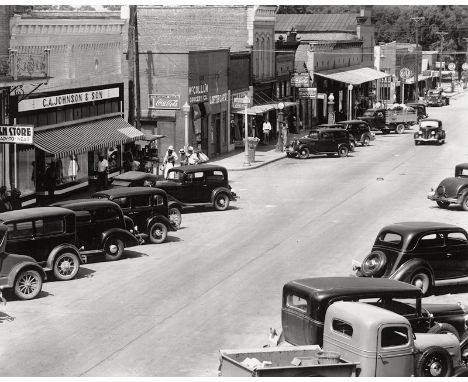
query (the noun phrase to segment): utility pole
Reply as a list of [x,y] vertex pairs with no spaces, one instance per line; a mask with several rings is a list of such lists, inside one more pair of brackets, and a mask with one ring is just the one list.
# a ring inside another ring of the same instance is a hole
[[448,32],[436,32],[440,37],[441,38],[439,54],[439,88],[442,88],[441,84],[442,74],[442,58],[443,44],[444,36],[448,34]]
[[141,128],[141,107],[140,80],[140,76],[139,53],[139,36],[138,32],[137,11],[137,5],[135,5],[134,16],[135,19],[134,24],[134,32],[135,54],[135,82],[136,104],[136,123],[135,127],[140,130]]
[[136,5],[130,5],[129,8],[130,13],[129,14],[128,39],[127,57],[128,65],[128,73],[129,77],[128,84],[128,94],[129,92],[128,101],[128,121],[131,125],[135,125],[135,64],[135,41],[134,43],[135,31],[136,9]]
[[415,101],[418,102],[419,100],[419,84],[418,80],[419,64],[419,52],[418,54],[419,49],[418,32],[420,24],[426,19],[423,17],[412,17],[411,20],[415,22],[416,32],[416,57],[415,78]]

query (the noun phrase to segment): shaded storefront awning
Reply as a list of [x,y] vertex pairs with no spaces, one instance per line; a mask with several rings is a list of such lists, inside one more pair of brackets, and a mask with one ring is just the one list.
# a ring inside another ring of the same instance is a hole
[[120,117],[111,117],[82,123],[69,126],[60,127],[48,130],[35,132],[34,141],[34,145],[38,148],[46,152],[53,154],[58,157],[64,157],[71,154],[77,154],[89,151],[97,151],[112,146],[128,143],[144,137],[143,133],[131,125]]
[[[415,78],[414,76],[407,79],[403,82],[406,84],[414,84],[415,80]],[[418,77],[418,82],[424,81],[429,78],[431,78],[431,76],[421,75],[419,76]]]
[[361,67],[359,68],[345,70],[341,69],[336,69],[319,72],[316,72],[313,74],[323,77],[336,81],[348,84],[355,85],[359,85],[368,82],[392,76],[391,75],[371,68],[365,67]]
[[[256,115],[263,114],[269,111],[274,109],[278,109],[278,104],[280,101],[276,102],[278,103],[273,103],[261,105],[256,105],[249,108],[247,108],[247,114],[252,115]],[[296,102],[283,102],[285,106],[285,108],[288,107],[296,106]],[[239,109],[235,111],[235,112],[239,114],[245,114],[245,109]]]

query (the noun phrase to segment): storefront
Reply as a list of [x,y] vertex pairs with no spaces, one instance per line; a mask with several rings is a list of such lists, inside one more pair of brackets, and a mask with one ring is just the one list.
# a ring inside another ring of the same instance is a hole
[[[9,157],[16,174],[16,187],[21,191],[24,205],[35,203],[37,197],[46,195],[46,184],[50,184],[51,180],[46,178],[46,174],[55,173],[55,195],[65,194],[87,186],[94,180],[99,155],[105,156],[109,163],[109,177],[121,172],[123,154],[128,148],[130,143],[142,137],[142,133],[122,119],[123,107],[123,83],[118,83],[105,86],[82,88],[34,94],[34,98],[25,99],[17,102],[13,96],[9,103],[17,125],[34,125],[34,146],[17,145],[16,157],[10,150]],[[46,170],[51,167],[55,168],[53,172]]]

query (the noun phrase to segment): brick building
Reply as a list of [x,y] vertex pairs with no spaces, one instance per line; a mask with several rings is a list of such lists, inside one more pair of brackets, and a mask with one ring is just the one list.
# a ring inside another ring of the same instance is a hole
[[[23,205],[33,204],[37,198],[47,195],[46,184],[52,183],[46,176],[55,176],[54,188],[56,194],[63,194],[88,186],[90,180],[94,179],[98,154],[102,153],[109,158],[109,175],[120,172],[125,146],[143,134],[123,120],[124,88],[122,38],[125,22],[118,13],[102,12],[32,11],[15,15],[10,20],[9,46],[20,55],[35,55],[45,50],[49,51],[50,79],[38,87],[33,84],[18,89],[10,98],[10,123],[34,125],[34,146],[23,147],[19,144],[16,158],[9,157],[15,164],[15,183],[24,196]],[[55,167],[55,171],[46,170]]]
[[[179,148],[185,145],[185,118],[181,106],[187,102],[190,106],[189,119],[189,144],[206,151],[209,156],[229,151],[234,148],[232,135],[240,131],[237,118],[230,118],[232,107],[232,95],[239,96],[250,94],[256,103],[271,101],[275,85],[274,25],[276,6],[138,6],[138,19],[140,67],[140,88],[142,127],[145,132],[168,135],[160,147],[163,153],[170,144]],[[163,108],[153,109],[149,107],[150,94],[157,96],[165,94],[180,97],[179,109],[168,110]],[[231,66],[235,61],[245,69],[241,72]],[[228,52],[226,67],[224,57],[220,62],[216,57],[223,55]],[[205,62],[202,73],[199,62]]]

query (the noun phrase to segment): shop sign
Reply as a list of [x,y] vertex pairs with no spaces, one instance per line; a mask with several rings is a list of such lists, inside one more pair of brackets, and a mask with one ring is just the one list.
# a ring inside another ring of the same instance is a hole
[[313,99],[317,98],[317,88],[311,88],[305,87],[307,88],[300,88],[298,89],[299,93],[299,98],[308,99]]
[[463,63],[462,66],[462,70],[468,70],[468,63]]
[[311,84],[310,83],[309,73],[301,73],[299,74],[295,74],[291,79],[291,86],[294,87],[307,87]]
[[33,125],[15,125],[13,126],[0,126],[0,143],[8,143],[27,144],[32,145],[33,143],[34,128]]
[[448,64],[448,68],[450,71],[454,71],[456,68],[456,67],[455,63],[450,63]]
[[166,94],[149,94],[149,99],[148,108],[151,109],[174,110],[180,110],[180,95]]
[[240,92],[232,93],[231,94],[231,108],[234,109],[243,109],[245,106],[242,101],[245,96],[248,96],[249,98],[249,92],[248,90]]
[[71,93],[47,97],[23,100],[18,103],[18,112],[33,110],[38,110],[75,104],[97,101],[119,97],[119,88],[109,88],[105,89],[76,93]]
[[206,102],[209,100],[208,93],[208,85],[206,82],[205,84],[190,86],[189,89],[189,103],[192,104],[196,104]]
[[218,104],[222,102],[226,102],[228,98],[228,95],[226,91],[225,93],[219,94],[214,95],[210,96],[210,104]]
[[318,93],[317,96],[318,99],[322,99],[326,100],[327,98],[327,94],[325,93]]

